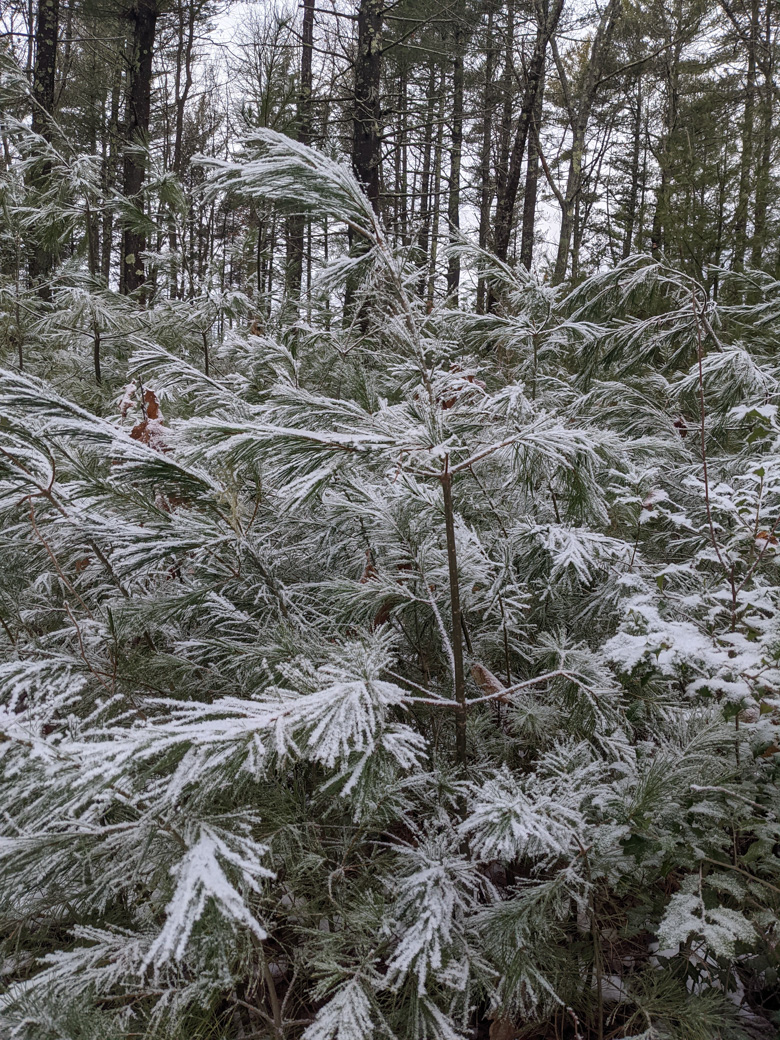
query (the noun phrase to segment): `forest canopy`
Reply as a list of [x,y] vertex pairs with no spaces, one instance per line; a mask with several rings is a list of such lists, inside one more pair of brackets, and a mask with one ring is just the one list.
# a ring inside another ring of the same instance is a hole
[[776,58],[780,11],[775,0],[366,0],[218,6],[210,0],[9,0],[0,13],[0,887],[0,1036],[25,1040],[756,1040],[780,1029],[780,275]]

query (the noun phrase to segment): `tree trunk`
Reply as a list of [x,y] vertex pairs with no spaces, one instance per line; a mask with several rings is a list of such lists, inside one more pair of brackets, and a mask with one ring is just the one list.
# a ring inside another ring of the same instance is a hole
[[[671,175],[671,150],[672,138],[677,128],[681,47],[679,42],[673,49],[667,51],[666,66],[667,90],[667,102],[665,114],[665,123],[658,160],[660,167],[660,182],[656,195],[651,234],[651,252],[655,258],[663,252],[665,244],[665,225],[667,221]],[[675,24],[679,31],[682,17],[682,3],[678,0],[675,6]],[[670,45],[671,39],[667,38],[666,43]]]
[[751,10],[750,31],[746,42],[748,53],[742,133],[738,195],[733,227],[734,243],[733,266],[735,270],[743,270],[747,245],[747,225],[751,192],[751,177],[753,158],[754,117],[756,85],[756,53],[758,45],[759,25],[759,0],[751,0]]
[[[314,0],[303,0],[302,49],[301,53],[300,86],[297,110],[297,140],[308,147],[312,143],[313,129],[312,106],[312,64],[314,17],[315,12]],[[287,247],[285,269],[285,285],[286,295],[292,306],[300,297],[303,273],[305,220],[303,216],[295,214],[287,220]]]
[[[51,140],[50,118],[53,114],[55,105],[55,85],[59,16],[59,0],[39,0],[34,36],[32,131],[47,140]],[[35,286],[40,297],[47,300],[52,298],[48,279],[55,262],[57,254],[56,246],[44,241],[38,241],[32,248],[29,263],[30,283]],[[45,190],[51,178],[51,165],[47,160],[38,165],[31,178],[32,187],[40,191]]]
[[427,290],[427,273],[430,227],[430,188],[434,114],[435,110],[435,89],[436,85],[434,64],[431,60],[428,88],[428,100],[424,135],[423,158],[421,174],[418,245],[420,272],[420,293],[423,297]]
[[541,130],[544,84],[544,75],[540,84],[532,114],[532,129],[528,141],[528,153],[525,186],[523,201],[523,210],[520,257],[522,263],[529,272],[532,268],[535,230],[535,220],[540,170],[538,136]]
[[[460,224],[460,185],[463,131],[464,77],[463,38],[464,34],[462,25],[456,24],[454,37],[452,116],[451,156],[448,208],[451,244],[456,245]],[[447,289],[454,307],[458,305],[458,292],[460,280],[460,258],[456,255],[450,255],[448,263],[447,282]]]
[[356,176],[363,186],[375,212],[379,212],[381,154],[381,124],[380,91],[382,56],[382,31],[384,11],[384,0],[360,0],[357,17],[358,39],[354,84],[352,164]]
[[[494,94],[493,80],[495,59],[493,26],[494,18],[494,6],[491,1],[488,12],[485,71],[482,110],[482,133],[480,163],[480,202],[479,245],[482,249],[487,249],[489,237],[492,196],[491,176],[492,172],[491,153],[493,122]],[[478,281],[476,307],[477,313],[484,313],[485,305],[485,280],[481,276]]]
[[766,4],[764,36],[761,49],[761,68],[764,80],[761,96],[761,151],[755,178],[754,229],[750,261],[752,267],[758,268],[762,265],[767,233],[767,219],[771,169],[773,137],[774,55],[774,49],[772,45],[771,4]]
[[[125,198],[142,214],[143,209],[142,191],[146,167],[144,153],[148,140],[151,100],[152,63],[156,24],[158,15],[157,0],[136,0],[128,12],[133,28],[132,54],[130,63],[126,128],[126,148],[123,167],[123,190]],[[126,224],[123,235],[121,263],[122,273],[122,291],[126,294],[140,293],[146,279],[141,255],[146,247],[145,232],[131,221]]]
[[515,0],[507,0],[507,21],[505,37],[504,65],[501,80],[501,90],[502,106],[498,156],[495,178],[496,193],[499,198],[503,195],[508,174],[512,132],[512,115],[515,98],[514,87],[514,28]]
[[437,134],[436,138],[432,193],[433,198],[431,240],[428,271],[428,280],[426,302],[426,308],[429,314],[433,308],[435,289],[436,272],[438,257],[439,229],[441,213],[441,193],[443,145],[446,93],[445,89],[446,83],[444,66],[442,67],[439,88],[439,104],[437,118]]
[[[106,136],[107,140],[104,145],[101,175],[101,182],[104,192],[115,186],[118,160],[117,149],[117,141],[119,137],[119,114],[122,73],[121,66],[117,65],[112,86],[109,117]],[[112,210],[106,206],[103,213],[101,267],[102,280],[108,286],[111,273],[111,257],[113,240],[114,220]]]
[[[582,184],[582,170],[585,151],[585,141],[588,124],[608,54],[608,50],[617,20],[622,10],[622,0],[609,0],[602,14],[591,46],[582,84],[578,92],[578,102],[570,114],[572,137],[571,155],[561,216],[561,224],[556,261],[553,277],[553,284],[559,284],[565,279],[574,224],[575,209]],[[563,66],[558,62],[559,72],[563,80],[567,95],[573,104],[571,91],[566,87]]]
[[626,205],[626,219],[621,257],[625,259],[631,254],[634,242],[634,231],[636,222],[639,191],[642,129],[642,81],[641,76],[637,78],[636,97],[636,109],[634,115],[630,176],[630,184],[628,198]]
[[542,88],[547,47],[551,36],[555,31],[562,12],[564,0],[553,0],[549,8],[545,0],[540,16],[540,21],[533,53],[527,72],[524,92],[505,181],[497,193],[497,200],[495,224],[495,253],[502,261],[507,259],[513,224],[515,208],[526,144],[533,115]]

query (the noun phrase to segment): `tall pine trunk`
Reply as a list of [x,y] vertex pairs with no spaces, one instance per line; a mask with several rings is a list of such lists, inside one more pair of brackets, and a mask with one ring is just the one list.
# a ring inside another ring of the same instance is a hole
[[[452,245],[456,244],[460,222],[460,188],[463,134],[464,84],[463,28],[461,24],[456,24],[454,35],[451,154],[448,206],[448,218],[450,226],[450,240]],[[461,271],[459,256],[454,252],[449,256],[447,278],[447,289],[454,306],[457,306]]]
[[532,115],[532,126],[528,141],[528,151],[525,186],[523,198],[523,206],[520,259],[524,267],[530,271],[533,261],[536,211],[540,170],[538,135],[541,127],[544,90],[544,75],[539,87]]
[[772,38],[772,26],[771,22],[772,4],[766,3],[765,22],[762,44],[760,52],[763,83],[760,100],[761,134],[761,148],[755,178],[754,226],[750,261],[753,268],[760,268],[763,262],[767,236],[767,220],[774,134],[773,119],[773,105],[775,85],[774,66],[774,50],[771,44]]
[[[146,169],[145,150],[148,143],[151,101],[152,65],[156,25],[158,14],[157,0],[136,0],[127,13],[133,27],[132,48],[128,88],[125,151],[123,167],[123,192],[126,200],[142,215],[144,208],[142,192]],[[146,247],[146,238],[141,224],[131,218],[126,223],[123,234],[121,262],[121,289],[126,294],[141,293],[146,277],[141,255]]]
[[642,81],[641,76],[637,78],[636,93],[636,107],[633,112],[632,143],[629,192],[626,204],[626,219],[621,256],[625,260],[631,253],[633,247],[638,204],[640,181],[640,170],[642,131]]
[[[302,47],[301,51],[300,84],[297,109],[297,130],[296,135],[299,142],[308,146],[312,143],[313,133],[312,98],[312,64],[314,17],[315,12],[314,0],[303,0]],[[285,269],[285,286],[287,298],[293,306],[300,297],[303,274],[303,267],[305,235],[305,223],[303,215],[295,214],[288,219],[286,231],[287,239],[287,247]]]
[[363,186],[375,212],[379,212],[381,157],[381,120],[380,93],[382,54],[382,31],[384,11],[384,0],[361,0],[357,15],[358,39],[354,85],[352,163],[354,172]]
[[[50,119],[54,112],[55,100],[55,83],[59,19],[59,0],[39,0],[34,36],[32,131],[48,141],[52,139]],[[57,256],[57,245],[45,240],[39,240],[32,246],[29,262],[30,283],[35,286],[40,297],[47,300],[52,298],[48,280]],[[44,191],[51,180],[51,163],[45,160],[38,164],[31,178],[31,184],[36,190]]]
[[428,269],[428,255],[430,240],[430,189],[433,142],[433,130],[436,95],[435,65],[431,59],[428,87],[428,94],[424,134],[423,155],[420,183],[420,193],[418,247],[420,274],[420,293],[423,297],[427,291]]
[[[561,223],[556,260],[553,277],[553,285],[565,280],[571,243],[575,225],[575,214],[581,189],[587,130],[615,27],[622,10],[622,0],[609,0],[601,16],[591,47],[582,83],[578,91],[578,99],[570,112],[572,142],[566,186],[561,209]],[[559,74],[565,78],[562,67],[559,63]],[[571,89],[567,89],[568,98],[572,99]]]
[[497,192],[497,199],[495,223],[495,253],[502,261],[507,259],[514,221],[515,207],[527,142],[533,116],[542,89],[547,48],[550,38],[556,29],[562,12],[564,0],[553,0],[550,5],[545,0],[539,14],[539,22],[534,49],[527,73],[520,111],[505,179]]
[[[480,156],[480,201],[479,246],[483,249],[487,249],[490,231],[490,221],[492,198],[492,174],[491,151],[493,127],[494,92],[493,78],[495,65],[494,36],[494,5],[491,1],[488,11],[485,70],[482,105],[482,132]],[[477,286],[476,313],[484,313],[485,305],[485,280],[480,276]]]
[[743,270],[748,238],[747,228],[751,195],[751,180],[753,157],[754,120],[756,85],[756,53],[758,45],[759,27],[759,0],[751,0],[751,14],[749,35],[746,41],[747,49],[747,63],[743,117],[738,195],[733,227],[734,241],[733,267],[737,270]]

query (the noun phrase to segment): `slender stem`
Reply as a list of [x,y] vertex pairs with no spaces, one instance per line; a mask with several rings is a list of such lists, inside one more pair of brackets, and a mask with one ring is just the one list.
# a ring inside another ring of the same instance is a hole
[[446,456],[444,472],[440,476],[443,491],[451,612],[454,683],[454,695],[458,706],[455,711],[456,735],[456,759],[461,769],[465,770],[467,759],[466,726],[466,704],[463,653],[463,634],[459,593],[457,551],[455,539],[453,503],[452,498],[452,475],[449,465],[449,456]]
[[[703,379],[703,351],[701,319],[706,322],[706,318],[697,310],[695,290],[692,291],[692,307],[696,324],[697,342],[698,384],[700,416],[701,450],[706,511],[712,544],[718,559],[730,583],[732,596],[731,613],[731,631],[736,630],[737,592],[734,576],[734,567],[726,563],[721,552],[716,535],[711,510],[706,445],[706,435],[705,422],[706,418]],[[708,322],[706,326],[709,332],[714,335]]]
[[263,950],[263,976],[273,1017],[274,1031],[278,1040],[282,1040],[284,1034],[283,1021],[281,1012],[281,1008],[274,980]]

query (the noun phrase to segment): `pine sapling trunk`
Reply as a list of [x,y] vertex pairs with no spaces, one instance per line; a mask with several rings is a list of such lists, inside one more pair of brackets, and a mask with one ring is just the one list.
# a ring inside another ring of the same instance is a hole
[[458,706],[455,710],[456,738],[456,760],[461,770],[465,771],[467,759],[465,679],[463,653],[463,627],[459,595],[458,567],[454,525],[454,514],[452,496],[452,478],[447,457],[441,480],[443,492],[451,614],[454,687],[454,693]]

